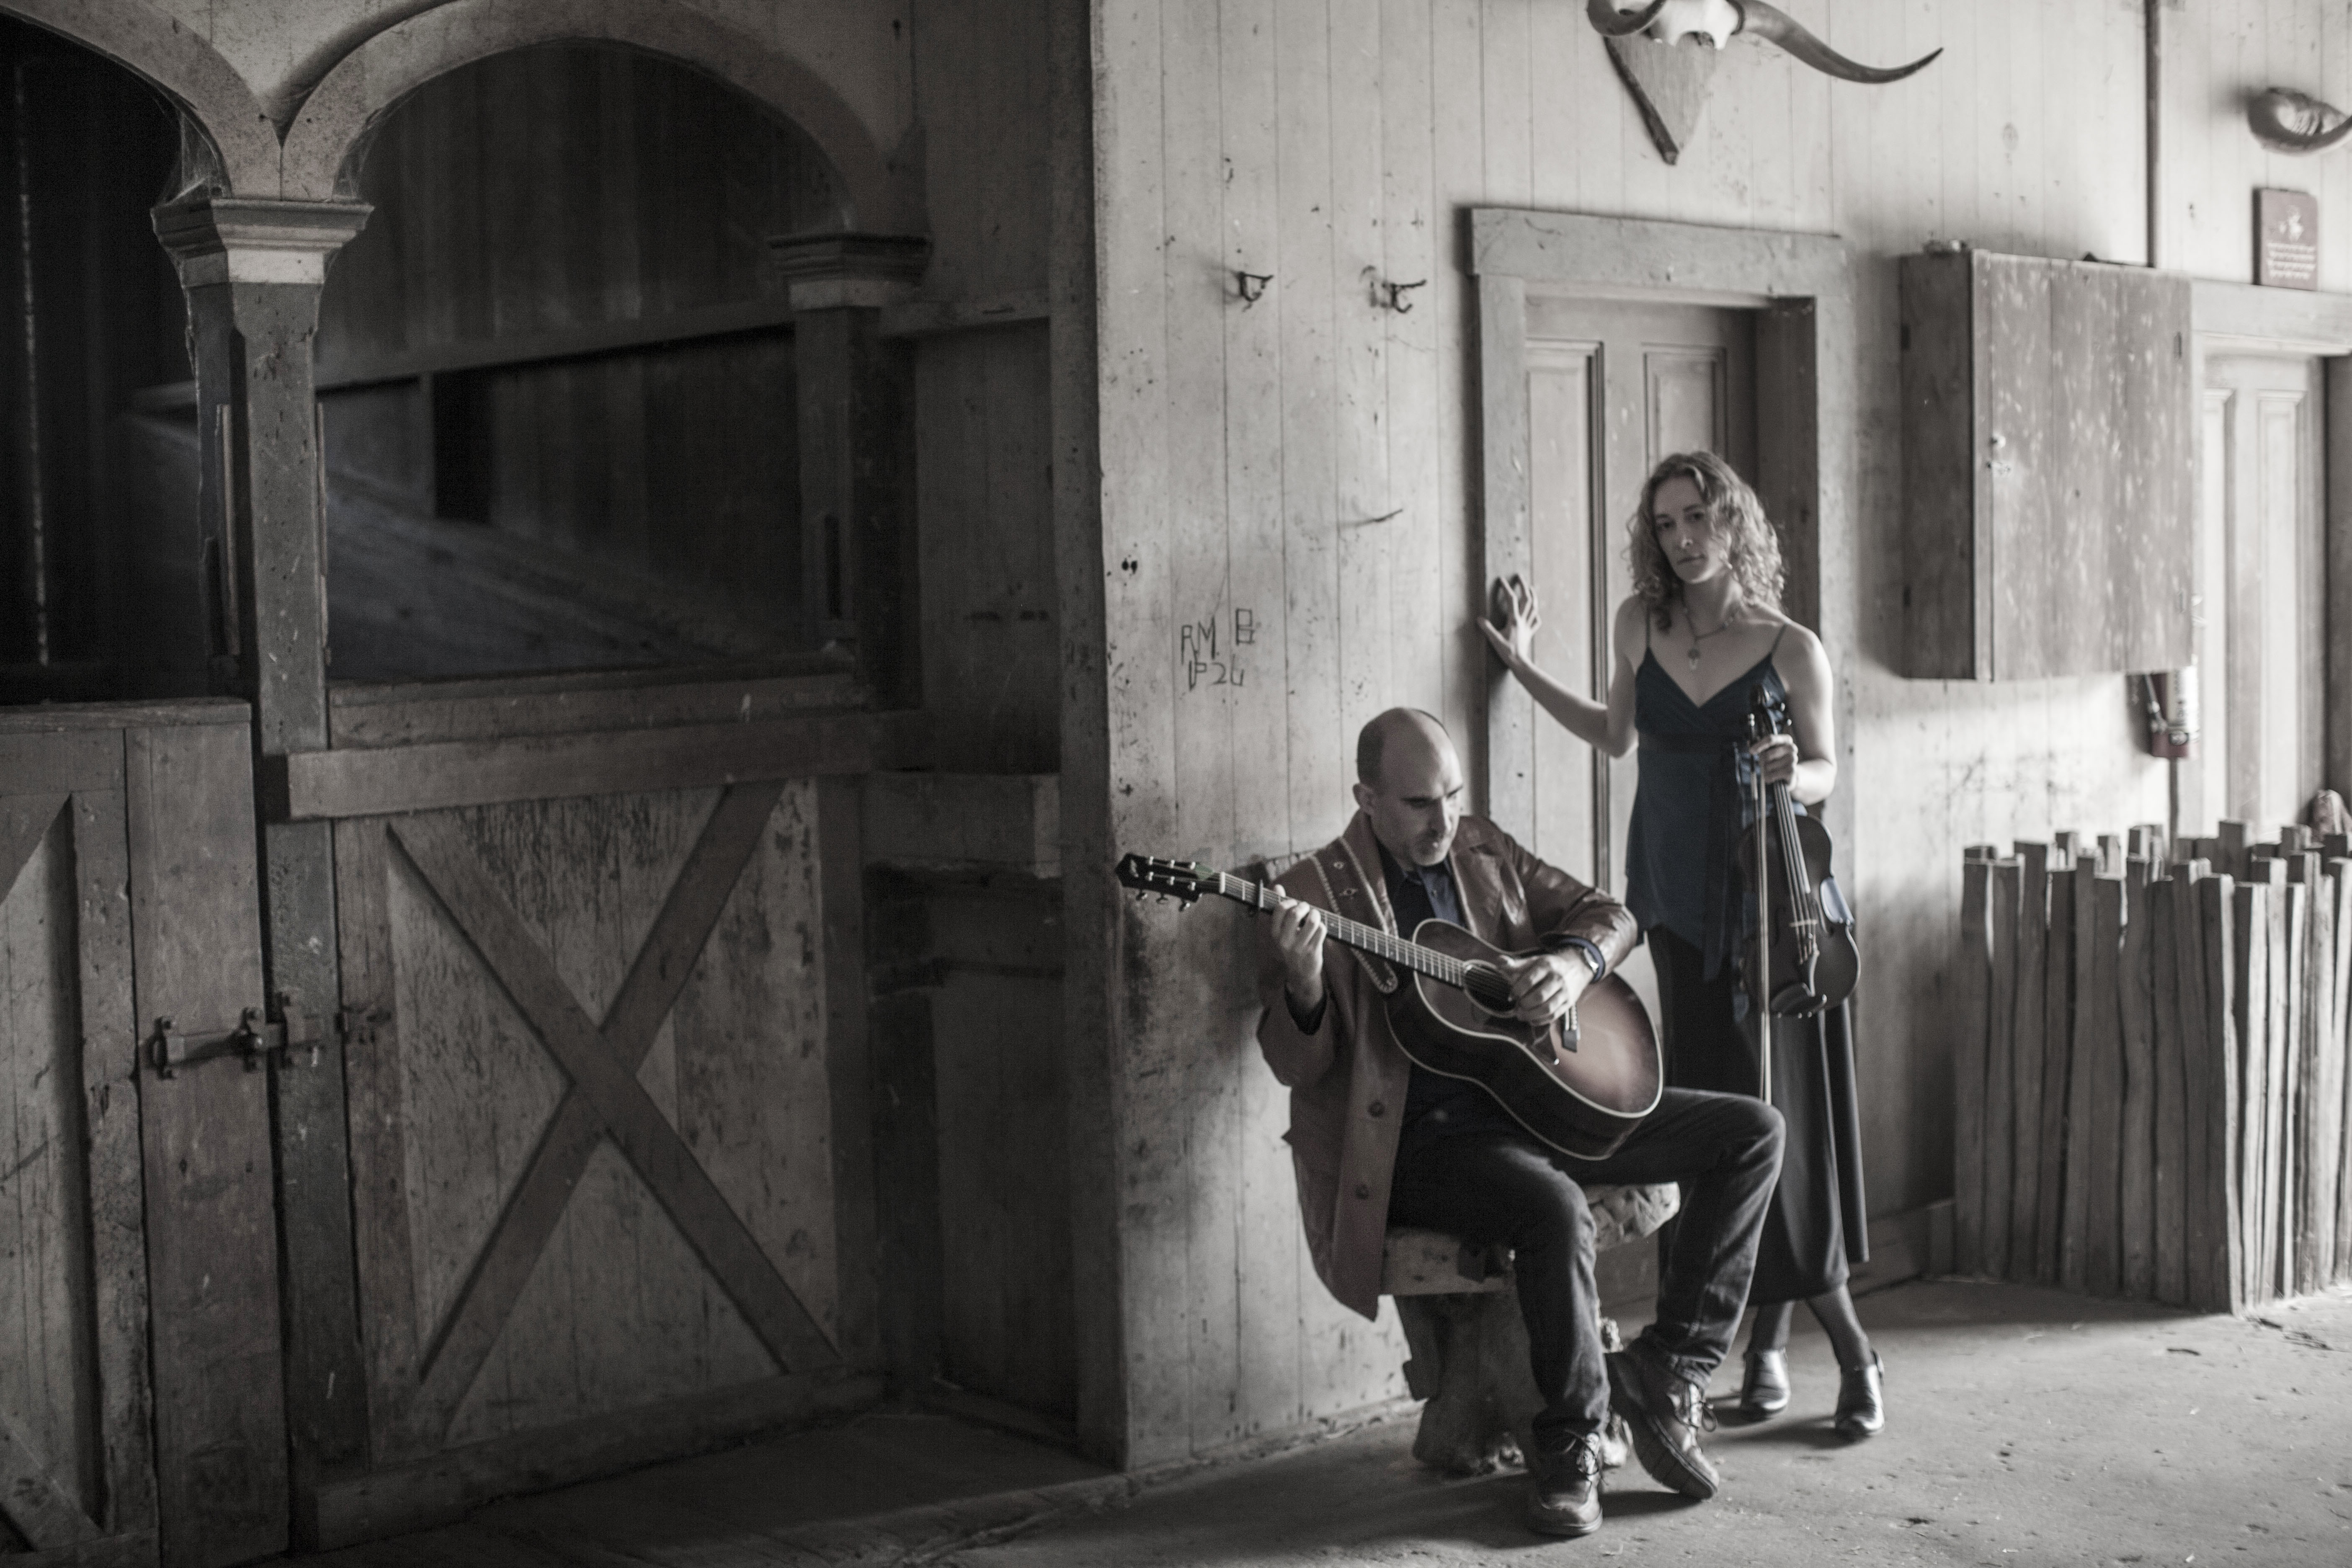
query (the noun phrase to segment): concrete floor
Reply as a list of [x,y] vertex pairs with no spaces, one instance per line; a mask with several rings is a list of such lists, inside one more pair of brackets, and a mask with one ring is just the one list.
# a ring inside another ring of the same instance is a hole
[[[340,1568],[452,1563],[554,1564],[953,1563],[973,1568],[1409,1563],[1803,1563],[2352,1564],[2352,1295],[2340,1293],[2267,1309],[2255,1321],[2192,1317],[2028,1289],[1945,1281],[1915,1283],[1864,1299],[1860,1310],[1888,1365],[1890,1429],[1878,1439],[1848,1447],[1827,1431],[1836,1380],[1825,1341],[1804,1321],[1790,1349],[1797,1398],[1783,1416],[1708,1439],[1727,1483],[1717,1501],[1696,1506],[1657,1489],[1635,1468],[1614,1476],[1601,1533],[1582,1542],[1539,1542],[1518,1525],[1522,1474],[1446,1481],[1410,1459],[1411,1418],[1391,1420],[1276,1458],[1209,1468],[1171,1479],[1117,1478],[1022,1441],[921,1416],[886,1416],[488,1509],[468,1525],[331,1556]],[[1714,1393],[1728,1405],[1737,1365]]]

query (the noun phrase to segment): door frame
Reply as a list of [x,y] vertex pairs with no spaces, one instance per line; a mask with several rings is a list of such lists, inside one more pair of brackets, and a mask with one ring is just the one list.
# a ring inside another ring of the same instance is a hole
[[[1835,663],[1858,658],[1853,466],[1859,449],[1854,267],[1841,237],[1507,208],[1475,208],[1469,213],[1471,270],[1477,283],[1481,573],[1473,613],[1484,615],[1487,582],[1529,567],[1529,526],[1527,300],[1530,291],[1594,300],[1756,310],[1758,490],[1780,531],[1788,571],[1787,612],[1819,633]],[[1507,824],[1533,820],[1535,711],[1531,698],[1496,664],[1491,664],[1486,727],[1473,763],[1486,811]],[[1852,778],[1853,731],[1850,681],[1833,699],[1841,776]],[[1852,844],[1853,791],[1845,789],[1824,803],[1823,817],[1833,836]]]
[[[2308,355],[2322,361],[2325,408],[2318,431],[2323,468],[2322,514],[2326,580],[2323,671],[2323,786],[2352,795],[2352,716],[2343,710],[2352,696],[2352,615],[2332,614],[2336,594],[2352,584],[2352,295],[2287,289],[2212,280],[2191,281],[2191,331],[2196,348],[2195,406],[2201,410],[2206,357],[2215,351]],[[2221,743],[2209,727],[2200,739],[2207,747]],[[2198,458],[2200,478],[2205,457],[2200,445]]]

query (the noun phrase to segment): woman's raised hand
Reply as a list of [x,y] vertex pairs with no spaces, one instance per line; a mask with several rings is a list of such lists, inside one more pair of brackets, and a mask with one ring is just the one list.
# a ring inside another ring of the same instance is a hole
[[1516,574],[1507,579],[1497,579],[1492,588],[1490,617],[1478,625],[1499,658],[1515,669],[1528,661],[1533,636],[1540,625],[1540,611],[1536,593]]

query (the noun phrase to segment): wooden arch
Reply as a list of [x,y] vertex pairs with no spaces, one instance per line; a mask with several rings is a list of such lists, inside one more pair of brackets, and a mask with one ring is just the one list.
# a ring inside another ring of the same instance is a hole
[[867,125],[818,71],[757,38],[674,0],[538,0],[521,6],[498,0],[453,0],[376,34],[351,52],[322,78],[288,129],[283,153],[281,194],[286,199],[326,201],[349,193],[348,181],[373,128],[398,101],[439,75],[484,58],[545,42],[599,42],[623,45],[686,64],[741,90],[794,122],[830,160],[842,183],[844,227],[898,233],[921,232],[919,197],[911,180],[894,171]]
[[85,47],[132,72],[170,100],[207,142],[231,192],[242,195],[275,196],[279,184],[279,143],[268,116],[247,83],[202,36],[157,11],[143,0],[0,0],[0,11]]

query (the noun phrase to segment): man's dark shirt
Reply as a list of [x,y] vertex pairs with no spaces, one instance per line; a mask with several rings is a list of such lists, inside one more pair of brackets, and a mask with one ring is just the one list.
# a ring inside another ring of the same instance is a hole
[[[1483,1088],[1475,1083],[1433,1073],[1416,1064],[1412,1068],[1400,1134],[1399,1155],[1401,1161],[1435,1139],[1461,1134],[1517,1131],[1520,1127]],[[1409,939],[1423,921],[1433,918],[1466,927],[1450,871],[1444,864],[1408,868],[1400,864],[1382,846],[1381,855],[1386,887],[1398,931]]]

